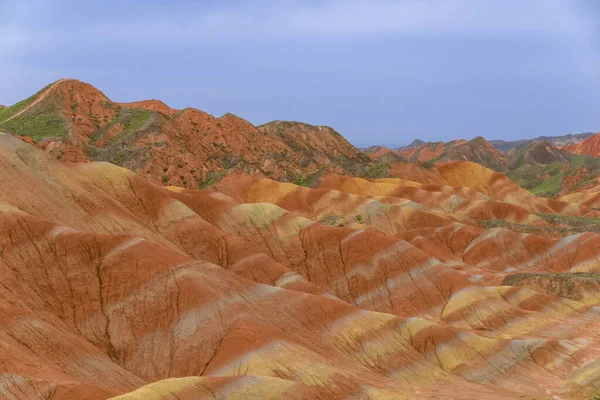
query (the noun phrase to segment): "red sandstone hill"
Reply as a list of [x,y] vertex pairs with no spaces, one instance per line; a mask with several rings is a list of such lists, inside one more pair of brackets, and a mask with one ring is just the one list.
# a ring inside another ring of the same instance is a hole
[[595,157],[600,157],[600,134],[596,134],[587,138],[583,141],[572,145],[563,147],[563,149],[573,154],[584,155]]
[[436,163],[452,161],[466,161],[475,162],[490,168],[497,170],[502,170],[506,164],[506,156],[500,151],[495,148],[481,136],[468,141],[464,140],[458,140],[447,142],[426,143],[420,144],[422,141],[415,141],[411,145],[401,149],[393,150],[379,146],[373,146],[365,151],[372,158],[381,161],[393,161],[392,154],[398,156],[398,158],[416,162],[423,162]]
[[[537,198],[498,173],[470,162],[449,162],[428,169],[403,168],[398,178],[368,179],[328,173],[315,189],[235,171],[209,191],[158,185],[127,169],[106,162],[61,163],[43,151],[8,134],[0,135],[0,398],[40,400],[107,399],[364,399],[497,400],[527,398],[589,399],[600,390],[600,321],[598,288],[600,235],[590,230],[600,213],[580,204]],[[292,128],[295,150],[302,153],[304,140],[317,134],[309,127],[293,124],[266,133],[275,137]],[[119,112],[117,120],[125,126],[127,109],[106,107],[107,119]],[[86,136],[86,125],[68,131],[69,137]],[[97,144],[107,132],[91,135]],[[163,107],[154,101],[141,107]],[[152,118],[173,118],[161,112]],[[195,110],[183,120],[194,121]]]
[[230,113],[218,118],[196,109],[175,110],[156,100],[117,104],[91,85],[75,80],[60,80],[50,85],[31,97],[13,106],[0,110],[0,129],[27,138],[49,153],[64,161],[108,161],[135,171],[153,182],[190,187],[203,187],[225,174],[229,169],[234,168],[280,180],[295,181],[307,180],[326,172],[361,174],[374,163],[332,128],[293,122],[278,121],[258,127]]

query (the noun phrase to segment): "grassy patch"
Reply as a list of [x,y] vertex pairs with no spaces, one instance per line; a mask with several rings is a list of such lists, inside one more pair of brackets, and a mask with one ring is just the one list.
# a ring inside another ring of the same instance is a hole
[[293,183],[296,185],[300,186],[309,187],[311,184],[311,177],[309,176],[304,176],[300,174],[298,174],[294,180]]
[[204,189],[209,187],[219,182],[228,174],[229,170],[226,169],[221,171],[208,171],[201,177],[195,178],[198,184],[200,189]]
[[58,99],[47,99],[19,115],[16,115],[31,105],[49,86],[32,96],[10,107],[0,110],[0,128],[21,136],[29,136],[36,142],[48,137],[66,138],[68,133],[68,127],[66,122],[61,115],[59,110]]
[[128,110],[128,116],[123,121],[124,128],[124,132],[129,132],[138,130],[142,128],[149,120],[152,114],[152,112],[148,110],[140,109],[136,109],[132,110]]
[[593,218],[578,216],[569,216],[557,214],[537,213],[536,214],[544,219],[548,222],[554,225],[564,225],[580,229],[583,231],[596,232],[600,232],[600,218]]
[[539,216],[551,224],[551,226],[534,226],[523,224],[510,223],[503,220],[486,220],[478,221],[479,225],[487,229],[499,227],[522,233],[547,234],[562,236],[586,232],[593,232],[600,233],[600,218],[592,218],[577,216],[568,216],[557,214],[535,213]]
[[36,142],[48,137],[67,138],[68,129],[65,121],[54,107],[49,108],[33,114],[26,113],[22,114],[8,121],[0,123],[0,128],[7,130],[21,136],[30,136]]
[[365,169],[364,177],[373,179],[384,178],[389,177],[389,171],[390,163],[386,162],[380,162],[380,163],[370,166]]
[[90,157],[90,159],[95,160],[101,155],[104,150],[105,149],[102,149],[92,145],[89,145],[85,147],[85,152],[88,157]]
[[9,118],[21,111],[32,104],[38,97],[40,95],[51,85],[48,85],[38,92],[32,96],[15,104],[14,105],[0,110],[0,121],[4,121]]
[[559,172],[558,174],[549,176],[549,177],[543,180],[541,184],[537,186],[530,189],[533,194],[544,197],[556,195],[560,192],[562,188],[561,184],[562,180],[562,177]]
[[330,214],[330,215],[325,216],[318,221],[319,224],[330,226],[339,227],[343,227],[345,222],[345,218],[342,216],[334,215]]

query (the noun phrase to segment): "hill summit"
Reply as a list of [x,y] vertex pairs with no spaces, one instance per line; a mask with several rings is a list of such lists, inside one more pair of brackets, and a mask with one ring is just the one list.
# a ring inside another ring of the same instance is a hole
[[114,102],[92,85],[74,79],[61,79],[15,105],[0,110],[0,129],[30,141],[59,159],[72,162],[91,161],[108,161],[130,169],[154,182],[185,187],[203,187],[222,177],[232,168],[284,181],[306,182],[328,172],[362,174],[375,163],[331,128],[295,122],[277,121],[257,127],[245,120],[232,114],[226,114],[218,118],[194,108],[175,110],[157,99],[127,103]]

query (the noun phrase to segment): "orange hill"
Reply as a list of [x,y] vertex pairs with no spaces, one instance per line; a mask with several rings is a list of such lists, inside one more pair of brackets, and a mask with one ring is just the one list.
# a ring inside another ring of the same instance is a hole
[[[556,228],[545,218],[598,216],[598,212],[583,206],[534,197],[499,174],[479,165],[465,162],[443,164],[426,174],[419,170],[398,178],[366,179],[329,173],[315,189],[236,172],[224,178],[211,191],[157,185],[129,170],[104,162],[61,163],[38,148],[0,132],[0,309],[0,397],[11,399],[232,399],[413,399],[492,400],[530,398],[590,399],[600,388],[600,318],[594,282],[576,281],[574,293],[568,290],[576,274],[599,275],[600,234],[589,232],[570,234]],[[312,128],[295,124],[266,134],[276,136],[285,128],[314,139]],[[178,117],[191,123],[199,112],[188,109]],[[87,134],[85,125],[69,131],[69,138]],[[224,132],[236,120],[233,116],[220,119]],[[128,108],[105,108],[109,121],[111,112],[127,113]],[[505,224],[486,229],[480,220]],[[516,274],[547,275],[543,278],[520,278]],[[161,113],[151,118],[172,118]]]
[[374,163],[332,128],[293,122],[278,121],[258,127],[230,113],[218,118],[196,109],[175,110],[156,100],[127,103],[115,103],[93,86],[79,81],[63,79],[50,85],[28,99],[0,111],[0,129],[25,138],[59,159],[70,162],[91,161],[108,161],[128,168],[154,182],[189,187],[203,187],[217,180],[233,168],[276,179],[299,182],[317,178],[324,172],[361,174]]
[[447,143],[442,142],[418,144],[421,142],[414,143],[407,147],[397,150],[391,150],[384,147],[374,146],[367,150],[367,154],[372,158],[377,160],[392,161],[391,153],[404,159],[416,162],[424,162],[435,163],[451,161],[466,161],[475,162],[496,170],[500,170],[504,168],[506,163],[506,156],[500,151],[496,149],[482,137],[478,137],[469,141],[463,140],[452,141]]
[[594,157],[600,157],[600,134],[596,134],[588,138],[583,141],[573,145],[563,147],[563,149],[573,154],[587,155]]

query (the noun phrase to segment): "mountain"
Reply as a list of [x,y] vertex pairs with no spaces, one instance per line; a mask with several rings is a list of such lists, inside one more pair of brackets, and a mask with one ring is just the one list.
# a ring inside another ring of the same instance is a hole
[[520,147],[530,142],[547,142],[557,147],[574,145],[581,142],[594,134],[592,133],[581,133],[579,134],[569,134],[561,136],[541,136],[531,139],[525,139],[514,141],[493,140],[489,141],[496,149],[504,152],[508,152],[513,149]]
[[416,139],[408,145],[399,149],[399,150],[406,149],[415,149],[427,143],[423,141],[418,139]]
[[504,154],[495,149],[493,146],[482,137],[477,137],[464,143],[462,143],[446,147],[445,151],[438,157],[437,161],[441,162],[448,161],[456,161],[461,160],[473,162],[480,164],[494,170],[500,170],[504,168],[506,161]]
[[550,143],[546,141],[541,142],[533,141],[528,141],[522,145],[513,149],[508,152],[507,156],[509,160],[508,165],[508,169],[515,169],[524,166],[531,167],[541,165],[545,166],[555,163],[569,162],[571,158],[569,153],[558,149]]
[[[497,400],[527,398],[588,399],[600,389],[600,347],[597,286],[599,234],[582,231],[596,229],[600,212],[578,204],[536,197],[501,174],[474,163],[462,161],[431,165],[429,175],[407,168],[403,178],[368,179],[328,172],[314,189],[235,170],[207,191],[156,184],[128,169],[104,162],[65,163],[57,160],[37,145],[0,133],[0,310],[0,398],[37,400],[166,399],[400,399]],[[267,135],[318,135],[310,126],[278,124]],[[117,120],[125,126],[129,109],[121,105]],[[304,138],[293,138],[298,152],[306,151]],[[82,128],[66,130],[67,138],[87,132]],[[340,148],[337,156],[343,160],[350,148]],[[522,279],[524,273],[544,278]],[[151,118],[168,118],[162,111]],[[324,133],[334,141],[334,132]]]
[[597,178],[600,173],[600,158],[571,154],[565,150],[556,148],[548,142],[534,142],[530,141],[519,147],[508,152],[508,170],[504,172],[518,184],[540,196],[555,196],[572,192],[595,184]]
[[594,157],[600,157],[600,134],[595,134],[578,143],[571,145],[565,146],[564,149],[569,152],[575,154],[582,155],[586,155]]
[[[426,162],[435,163],[451,161],[469,161],[479,163],[487,167],[498,170],[502,169],[506,162],[505,155],[492,146],[483,137],[478,137],[468,141],[464,140],[457,140],[444,143],[445,142],[426,143],[417,147],[407,148],[401,149],[393,152],[411,161]],[[378,154],[377,160],[381,158],[382,154]]]
[[108,161],[128,168],[154,182],[187,187],[204,187],[213,183],[234,168],[280,180],[309,182],[327,171],[360,175],[375,163],[353,146],[332,128],[285,121],[277,121],[258,127],[239,117],[229,114],[216,118],[202,111],[191,108],[176,110],[157,100],[152,100],[129,103],[117,103],[89,84],[75,80],[64,79],[51,84],[26,100],[0,111],[0,129],[14,134],[32,142],[63,161],[73,162],[88,161]]
[[[373,146],[365,151],[373,160],[394,164],[402,161],[419,162],[424,166],[452,161],[467,161],[474,162],[505,174],[518,184],[539,196],[553,197],[595,186],[600,182],[600,158],[586,155],[571,154],[584,146],[593,149],[596,136],[593,136],[572,147],[556,147],[550,142],[536,139],[517,142],[511,142],[511,149],[505,153],[499,150],[483,138],[479,137],[469,140],[456,140],[448,142],[431,142],[411,149],[407,148],[394,150],[379,146]],[[581,140],[586,134],[553,137],[554,142],[563,143],[569,140]]]

